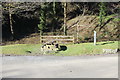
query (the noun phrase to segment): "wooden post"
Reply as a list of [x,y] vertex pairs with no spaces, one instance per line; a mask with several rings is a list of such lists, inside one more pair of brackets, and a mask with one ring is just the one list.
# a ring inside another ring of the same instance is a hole
[[94,45],[96,45],[96,31],[94,31]]
[[78,26],[79,26],[77,22],[77,31],[76,29],[77,33],[77,42],[79,42],[79,30]]
[[75,43],[75,39],[73,35],[73,45]]
[[40,44],[42,44],[42,32],[40,30]]

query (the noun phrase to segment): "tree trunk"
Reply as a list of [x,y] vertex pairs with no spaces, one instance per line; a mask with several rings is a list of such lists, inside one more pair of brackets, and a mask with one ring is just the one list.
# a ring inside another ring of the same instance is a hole
[[12,23],[12,16],[10,7],[10,3],[9,6],[9,18],[10,24],[11,36],[12,41],[14,37],[13,38],[14,34]]
[[56,6],[55,0],[53,2],[53,13],[52,26],[52,30],[53,36],[55,31],[55,27],[56,15],[56,8],[55,10]]
[[64,6],[64,35],[67,35],[66,26],[66,20],[67,14],[66,11],[67,13],[66,7],[67,9],[67,3],[65,1]]

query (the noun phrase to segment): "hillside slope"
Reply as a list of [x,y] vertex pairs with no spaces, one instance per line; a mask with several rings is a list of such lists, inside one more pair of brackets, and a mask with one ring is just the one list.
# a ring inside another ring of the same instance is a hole
[[[118,26],[120,25],[119,20],[120,22],[120,19],[116,18],[113,18],[115,16],[111,15],[113,16],[107,16],[105,20],[105,24],[103,28],[100,30],[98,29],[100,29],[98,25],[99,21],[98,23],[99,20],[97,16],[79,16],[74,18],[67,21],[67,29],[68,35],[74,35],[76,38],[77,27],[78,25],[79,37],[79,42],[93,42],[93,31],[96,30],[97,32],[97,41],[107,41],[118,40],[120,31],[119,32],[119,28]],[[23,38],[19,40],[13,41],[4,42],[4,44],[38,44],[40,40],[40,38],[39,33],[34,33],[30,35]],[[111,19],[112,17],[113,19]]]
[[120,22],[119,24],[120,19],[117,17],[114,16],[116,15],[110,15],[112,16],[107,16],[105,20],[103,25],[104,25],[100,30],[99,23],[99,18],[96,16],[80,16],[72,19],[67,22],[67,27],[68,25],[67,30],[68,28],[68,34],[72,35],[76,35],[78,30],[79,34],[79,37],[80,41],[93,41],[93,32],[95,29],[97,33],[97,37],[98,41],[102,41],[107,40],[105,41],[112,40],[118,40],[119,36],[119,32],[120,34],[118,27],[119,29]]

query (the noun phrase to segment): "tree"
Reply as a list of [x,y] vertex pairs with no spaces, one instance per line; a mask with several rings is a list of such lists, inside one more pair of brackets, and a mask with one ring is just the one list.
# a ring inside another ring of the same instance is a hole
[[8,12],[9,18],[10,30],[11,34],[11,38],[9,39],[13,40],[14,39],[14,35],[13,24],[12,14],[14,14],[14,6],[15,8],[14,4],[16,3],[9,2],[7,3],[5,3],[3,9],[3,10],[7,10]]
[[39,32],[40,30],[40,35],[44,34],[43,33],[44,28],[45,30],[46,24],[46,19],[45,10],[46,6],[44,2],[43,5],[41,2],[40,14],[40,18],[39,16],[40,22],[40,24],[38,24]]
[[52,32],[53,32],[56,25],[56,4],[55,0],[54,0],[52,4],[53,4],[52,7]]
[[[6,33],[6,36],[8,33],[9,38],[7,39],[14,40],[12,39],[17,39],[19,36],[19,32],[17,31],[19,31],[16,27],[19,27],[15,25],[17,24],[17,19],[21,19],[19,18],[23,17],[27,19],[33,19],[38,18],[38,13],[36,13],[39,8],[39,4],[37,3],[19,2],[2,2],[2,7],[3,11],[2,9],[3,16],[2,25],[4,25],[2,29],[6,29],[2,32],[5,33]],[[30,30],[26,29],[30,27],[28,26],[29,27],[24,27],[24,25],[22,24],[23,26],[20,26],[19,24],[20,29],[21,29],[23,28],[21,27],[26,28],[21,31],[20,32],[21,36],[23,36],[23,34],[27,34],[28,33],[23,31],[29,30],[27,31],[30,32]],[[3,36],[5,37],[4,33]],[[22,19],[21,23],[23,21]],[[32,33],[32,30],[31,31]],[[6,31],[8,32],[5,32]]]
[[105,14],[106,8],[105,3],[104,2],[100,2],[99,7],[100,7],[99,16],[99,25],[101,28],[104,22],[106,13]]

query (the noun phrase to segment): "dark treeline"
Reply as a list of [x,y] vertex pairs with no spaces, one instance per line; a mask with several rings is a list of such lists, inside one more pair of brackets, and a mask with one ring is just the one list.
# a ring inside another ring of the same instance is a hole
[[[10,40],[19,39],[24,37],[32,33],[39,33],[39,29],[42,29],[43,32],[49,32],[53,31],[53,32],[62,30],[61,31],[61,32],[63,31],[62,27],[64,23],[64,3],[59,2],[55,3],[50,2],[44,3],[23,2],[25,3],[20,2],[16,2],[10,3],[3,2],[2,5],[2,38],[5,40]],[[100,8],[100,3],[96,2],[83,2],[79,3],[67,3],[67,20],[69,20],[80,15],[82,16],[87,15],[94,15],[99,16]],[[118,14],[119,12],[119,3],[105,3],[105,11],[106,15]],[[43,26],[44,24],[44,27],[41,27],[41,25]],[[41,24],[40,26],[39,28],[39,24]]]

